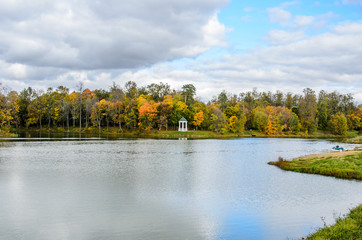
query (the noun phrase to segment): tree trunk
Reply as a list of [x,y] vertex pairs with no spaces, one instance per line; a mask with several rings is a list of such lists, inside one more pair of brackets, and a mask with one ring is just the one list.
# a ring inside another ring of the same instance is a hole
[[80,123],[79,121],[80,132],[82,130],[81,127],[81,103],[80,106],[80,112],[79,117],[80,121],[79,119]]
[[121,131],[122,133],[123,131],[121,123],[121,120],[119,120],[119,127]]

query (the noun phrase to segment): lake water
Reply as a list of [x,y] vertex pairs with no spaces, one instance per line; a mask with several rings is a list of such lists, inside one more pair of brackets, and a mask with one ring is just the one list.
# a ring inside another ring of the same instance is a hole
[[[289,159],[303,155],[329,151],[335,143],[325,140],[250,138],[229,140],[153,140],[149,139],[119,140],[93,139],[52,141],[46,139],[41,141],[13,140],[0,142],[0,239],[153,239],[157,240],[180,239],[282,239],[303,237],[323,226],[322,216],[328,224],[334,223],[334,217],[347,213],[348,209],[362,203],[362,182],[344,180],[321,176],[287,172],[267,164],[268,161],[277,160],[279,156]],[[353,149],[353,145],[339,144],[347,148]]]

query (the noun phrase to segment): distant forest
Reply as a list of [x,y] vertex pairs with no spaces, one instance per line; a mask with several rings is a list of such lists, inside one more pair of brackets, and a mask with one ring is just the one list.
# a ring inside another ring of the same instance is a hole
[[60,86],[55,89],[49,87],[46,91],[27,88],[18,93],[2,87],[0,93],[0,128],[5,131],[14,128],[64,128],[77,127],[81,130],[100,129],[111,126],[117,127],[121,131],[146,130],[176,130],[178,126],[178,121],[183,117],[188,120],[189,129],[200,130],[211,130],[221,134],[229,132],[241,134],[245,129],[260,131],[268,135],[281,134],[285,132],[297,134],[301,132],[309,134],[319,130],[326,130],[338,135],[345,135],[348,130],[361,130],[362,108],[355,103],[351,94],[341,94],[335,91],[329,93],[323,90],[318,93],[306,87],[301,95],[279,92],[259,92],[255,90],[238,94],[233,94],[222,91],[210,101],[206,103],[196,99],[196,88],[191,84],[186,84],[179,90],[174,90],[168,84],[160,83],[154,83],[144,87],[138,87],[135,82],[128,81],[123,88],[114,83],[108,90],[98,89],[94,90],[84,89],[83,84],[79,81],[76,91],[70,92],[68,87]]

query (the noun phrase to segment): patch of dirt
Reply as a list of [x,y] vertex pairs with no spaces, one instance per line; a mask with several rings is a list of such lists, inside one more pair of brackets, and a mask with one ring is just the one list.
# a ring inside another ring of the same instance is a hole
[[296,158],[296,159],[300,159],[317,158],[336,157],[341,157],[349,155],[357,154],[358,153],[362,153],[362,151],[357,151],[351,150],[349,151],[343,151],[339,152],[339,151],[325,153],[317,154],[308,155]]

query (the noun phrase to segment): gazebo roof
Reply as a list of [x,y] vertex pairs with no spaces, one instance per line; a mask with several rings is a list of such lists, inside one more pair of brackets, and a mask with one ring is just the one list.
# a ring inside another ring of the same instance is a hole
[[187,122],[187,121],[183,116],[179,121],[179,122],[184,121],[182,122]]

